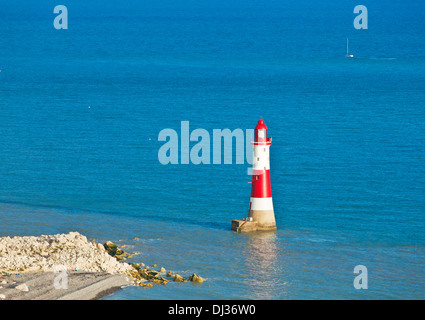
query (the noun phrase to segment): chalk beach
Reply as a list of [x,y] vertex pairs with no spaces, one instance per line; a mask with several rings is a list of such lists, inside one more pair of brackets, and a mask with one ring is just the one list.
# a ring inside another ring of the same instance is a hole
[[89,242],[86,237],[76,232],[66,234],[14,237],[0,237],[0,300],[93,300],[100,299],[126,286],[133,285],[148,288],[155,284],[164,285],[171,281],[178,282],[189,282],[203,283],[205,279],[195,274],[185,278],[162,267],[157,271],[152,268],[158,267],[155,263],[151,268],[142,263],[134,263],[130,264],[124,261],[135,254],[129,254],[121,249],[125,246],[119,247],[108,240],[103,245],[94,241]]
[[125,286],[131,285],[132,281],[129,277],[119,274],[113,274],[98,272],[89,273],[83,272],[70,272],[68,276],[67,288],[55,288],[54,281],[58,275],[52,272],[32,272],[21,274],[13,274],[1,277],[0,284],[0,300],[97,300],[111,294]]
[[129,264],[120,261],[108,254],[103,245],[98,243],[88,241],[86,237],[76,232],[71,232],[67,234],[17,237],[0,237],[0,300],[82,300],[99,299],[116,291],[125,286],[135,283],[129,274],[135,269]]

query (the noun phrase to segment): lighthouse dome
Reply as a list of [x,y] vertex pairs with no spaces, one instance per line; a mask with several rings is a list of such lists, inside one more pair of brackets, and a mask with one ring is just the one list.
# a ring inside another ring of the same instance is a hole
[[264,120],[260,119],[262,120],[259,120],[255,128],[255,130],[267,130],[267,126],[265,125]]
[[259,120],[255,128],[254,141],[255,142],[266,142],[268,139],[267,135],[268,137],[267,131],[268,131],[267,127],[264,122],[264,120],[260,119],[262,120]]

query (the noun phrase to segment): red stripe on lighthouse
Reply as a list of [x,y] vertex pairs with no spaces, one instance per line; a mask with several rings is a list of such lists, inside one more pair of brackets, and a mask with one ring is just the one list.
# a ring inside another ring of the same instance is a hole
[[270,170],[259,170],[256,172],[254,171],[252,176],[252,180],[251,197],[258,198],[267,198],[272,197],[271,191],[270,174]]

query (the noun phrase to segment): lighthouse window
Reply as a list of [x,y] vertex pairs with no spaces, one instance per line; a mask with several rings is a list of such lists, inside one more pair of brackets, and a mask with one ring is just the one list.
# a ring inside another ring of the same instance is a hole
[[266,134],[265,130],[258,130],[258,138],[260,139],[264,139],[266,135]]
[[261,158],[257,157],[257,161],[261,160],[259,159]]
[[259,176],[256,176],[256,180],[259,180]]

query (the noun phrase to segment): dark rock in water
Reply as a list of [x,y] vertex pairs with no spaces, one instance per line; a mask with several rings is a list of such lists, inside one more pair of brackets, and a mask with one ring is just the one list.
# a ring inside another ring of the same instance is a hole
[[[151,271],[149,267],[142,263],[132,263],[133,270],[128,273],[135,281],[136,284],[143,287],[152,287],[152,283],[159,284],[165,284],[171,281],[170,280],[160,276],[166,272],[165,268],[161,268],[160,271],[152,270]],[[110,241],[106,241],[103,246],[108,254],[118,260],[125,260],[130,255],[122,250],[118,246]],[[189,280],[193,282],[201,283],[206,280],[195,274],[193,274],[187,279],[178,274],[174,274],[169,270],[166,275],[167,277],[172,278],[174,282],[186,282]],[[156,263],[152,266],[156,268]]]
[[152,281],[157,280],[159,277],[160,273],[156,271],[152,270],[153,271],[149,271],[146,269],[139,269],[138,271],[141,277],[147,280]]
[[111,242],[112,241],[108,241],[104,243],[104,247],[106,251],[107,251],[109,255],[114,256],[115,256],[118,249],[118,246]]
[[177,274],[175,275],[174,276],[174,282],[186,282],[187,280],[183,277]]
[[139,271],[141,268],[140,264],[136,263],[133,263],[132,265],[135,269]]
[[104,243],[104,247],[108,254],[114,257],[118,260],[126,260],[125,256],[128,254],[124,251],[118,248],[119,247],[110,241],[108,241]]
[[192,274],[189,278],[190,281],[198,283],[201,283],[205,281],[205,279],[201,277],[194,273],[195,274]]
[[147,272],[149,276],[156,278],[158,277],[160,273],[156,271],[152,270],[152,271]]
[[160,280],[162,284],[165,284],[169,282],[171,280],[166,279],[162,277],[159,277],[159,281]]

